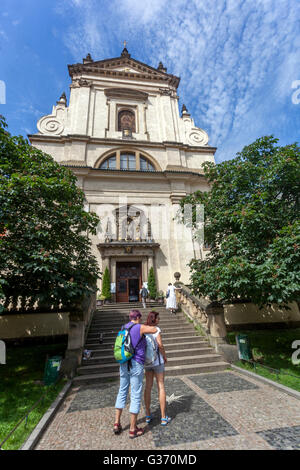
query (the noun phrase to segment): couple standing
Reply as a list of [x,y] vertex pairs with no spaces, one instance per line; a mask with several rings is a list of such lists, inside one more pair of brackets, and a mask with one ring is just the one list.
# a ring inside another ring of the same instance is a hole
[[140,409],[143,385],[144,368],[146,353],[146,343],[145,334],[152,334],[158,346],[158,356],[155,362],[149,366],[145,366],[146,376],[146,383],[144,395],[146,414],[146,423],[151,423],[152,417],[150,412],[151,398],[151,392],[154,376],[156,377],[159,395],[159,399],[161,411],[161,423],[164,427],[172,420],[166,414],[166,396],[164,384],[164,365],[167,361],[166,355],[160,334],[161,330],[157,326],[159,322],[159,313],[155,312],[150,312],[147,318],[146,324],[140,324],[142,315],[138,310],[131,310],[129,316],[130,322],[124,326],[127,328],[132,327],[130,332],[132,343],[134,350],[134,354],[131,360],[131,366],[130,369],[127,362],[120,364],[120,387],[115,406],[116,410],[115,416],[114,433],[118,434],[122,431],[122,427],[120,423],[122,412],[125,406],[129,387],[131,387],[130,414],[130,424],[129,437],[134,438],[144,434],[144,428],[137,428],[137,417]]

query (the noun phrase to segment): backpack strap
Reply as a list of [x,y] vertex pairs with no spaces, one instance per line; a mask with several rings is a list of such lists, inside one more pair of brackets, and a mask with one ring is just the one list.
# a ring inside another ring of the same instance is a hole
[[[136,350],[136,349],[141,340],[145,337],[144,333],[139,339],[136,345],[133,349],[134,349],[134,355]],[[132,362],[131,364],[132,359],[131,358],[128,362],[127,360],[128,370],[129,372],[132,366]],[[130,327],[127,328],[127,329],[129,332],[130,335],[130,331],[136,324],[133,323]]]

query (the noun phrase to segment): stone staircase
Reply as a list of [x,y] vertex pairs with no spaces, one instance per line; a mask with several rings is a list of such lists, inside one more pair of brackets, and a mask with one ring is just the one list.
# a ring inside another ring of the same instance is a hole
[[[226,369],[229,364],[223,361],[222,357],[215,353],[214,349],[210,347],[205,337],[197,335],[193,326],[187,320],[184,314],[180,312],[173,315],[158,303],[147,304],[147,309],[142,309],[142,304],[124,303],[105,305],[96,311],[93,317],[86,340],[85,349],[91,350],[91,358],[83,361],[77,371],[77,375],[74,379],[74,384],[90,384],[100,382],[107,379],[119,378],[119,365],[115,360],[113,354],[113,348],[116,336],[122,325],[128,322],[129,309],[138,308],[142,314],[142,322],[146,321],[147,315],[151,309],[160,312],[159,326],[162,331],[163,342],[168,360],[165,370],[166,376],[182,375],[220,371]],[[100,343],[100,335],[102,335],[102,343]]]

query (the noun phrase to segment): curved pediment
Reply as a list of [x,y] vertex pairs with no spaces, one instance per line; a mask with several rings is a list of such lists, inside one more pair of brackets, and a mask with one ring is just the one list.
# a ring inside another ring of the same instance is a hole
[[104,90],[104,92],[107,97],[114,98],[123,98],[141,101],[146,101],[148,97],[148,94],[144,92],[137,90],[129,88],[124,88],[112,87]]

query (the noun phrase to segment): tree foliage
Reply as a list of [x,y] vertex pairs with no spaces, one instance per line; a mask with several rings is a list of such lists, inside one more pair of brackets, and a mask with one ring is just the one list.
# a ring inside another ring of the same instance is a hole
[[155,277],[154,272],[154,270],[152,266],[149,271],[148,280],[148,287],[149,295],[151,299],[155,299],[157,296],[157,289]]
[[261,306],[273,303],[285,306],[289,302],[299,300],[300,286],[300,269],[299,257],[300,235],[299,215],[300,179],[300,147],[296,144],[279,147],[274,136],[268,136],[259,139],[242,150],[234,159],[215,165],[211,163],[204,163],[205,175],[210,185],[210,192],[197,192],[183,199],[181,203],[182,212],[184,204],[191,203],[193,208],[193,219],[187,224],[196,228],[196,234],[200,236],[200,225],[196,220],[196,204],[204,204],[204,241],[210,245],[210,253],[205,260],[192,260],[190,264],[192,286],[196,294],[207,296],[214,300],[229,301],[240,298],[249,300]]
[[37,300],[42,304],[71,306],[93,288],[99,275],[96,259],[91,253],[91,244],[88,233],[95,234],[97,225],[99,221],[97,216],[84,210],[84,192],[76,186],[76,178],[71,171],[55,162],[52,157],[33,147],[23,137],[13,137],[6,131],[6,124],[3,117],[0,121],[0,275],[0,292],[6,299],[6,303],[11,300],[15,305],[18,296],[23,297],[23,307],[29,308]]
[[103,279],[102,291],[101,295],[107,300],[110,300],[111,298],[111,289],[110,278],[110,274],[108,268],[109,267],[106,267],[104,272]]

